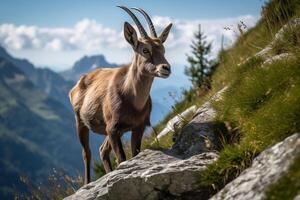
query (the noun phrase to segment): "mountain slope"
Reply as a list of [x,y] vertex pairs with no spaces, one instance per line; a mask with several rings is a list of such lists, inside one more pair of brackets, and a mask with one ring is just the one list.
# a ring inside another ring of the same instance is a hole
[[[215,129],[221,138],[223,148],[220,152],[219,160],[208,167],[200,177],[198,181],[201,187],[209,188],[215,194],[228,183],[238,177],[246,168],[250,166],[256,156],[267,148],[300,131],[300,69],[300,17],[300,2],[296,0],[281,1],[273,0],[268,2],[262,12],[262,17],[255,27],[246,32],[241,34],[233,46],[219,53],[219,65],[215,73],[212,77],[212,89],[206,97],[202,98],[196,95],[191,95],[175,106],[184,110],[191,104],[198,104],[224,87],[228,88],[224,95],[222,100],[213,104],[217,112],[217,120],[215,124]],[[294,199],[299,192],[300,178],[296,179],[300,170],[291,172],[286,179],[279,183],[275,181],[269,199]],[[247,191],[238,191],[238,187],[232,187],[232,190],[224,189],[224,193],[228,192],[228,196],[221,194],[219,199],[247,199],[234,195],[240,192],[252,199],[259,199],[260,191],[254,190],[254,197]],[[251,188],[251,178],[237,183],[245,189]],[[178,111],[170,114],[170,118],[177,115]],[[267,165],[269,171],[277,170]],[[255,174],[256,180],[265,180],[264,178],[258,178]],[[167,121],[159,126],[166,126]],[[194,92],[202,89],[196,88],[192,92]],[[164,144],[160,140],[160,146]],[[260,181],[256,184],[264,184]],[[279,196],[280,192],[284,196]],[[251,173],[252,178],[254,173]]]
[[[37,88],[35,86],[21,70],[7,60],[0,58],[0,147],[1,165],[0,178],[6,180],[10,174],[10,182],[5,182],[4,185],[12,190],[12,184],[17,185],[20,174],[28,175],[33,181],[38,180],[45,180],[49,173],[49,171],[52,167],[61,168],[72,173],[81,168],[80,146],[75,135],[73,115],[66,107]],[[0,192],[0,196],[5,194]],[[68,151],[65,150],[67,145]]]
[[50,96],[63,104],[69,108],[70,108],[69,99],[68,101],[67,95],[69,90],[70,90],[74,83],[71,81],[67,81],[57,73],[50,70],[51,69],[43,68],[37,68],[31,63],[28,60],[24,59],[15,58],[9,54],[8,54],[6,50],[0,46],[0,57],[4,58],[12,63],[26,74],[29,79],[35,86],[43,91]]

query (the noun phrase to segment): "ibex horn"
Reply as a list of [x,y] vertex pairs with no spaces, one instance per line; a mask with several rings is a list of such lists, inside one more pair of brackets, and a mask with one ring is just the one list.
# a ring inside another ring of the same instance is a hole
[[144,10],[140,8],[133,7],[130,9],[133,9],[141,13],[145,18],[148,24],[150,30],[151,36],[157,38],[157,35],[152,21],[150,17]]
[[134,21],[137,26],[138,29],[141,35],[141,37],[145,38],[149,37],[148,36],[145,30],[142,25],[138,19],[127,7],[123,6],[116,6],[126,11],[131,17]]

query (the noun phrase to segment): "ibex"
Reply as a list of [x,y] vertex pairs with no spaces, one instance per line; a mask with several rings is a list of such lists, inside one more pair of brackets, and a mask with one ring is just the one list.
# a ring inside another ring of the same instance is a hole
[[170,65],[164,56],[165,52],[163,44],[166,40],[170,31],[172,24],[170,23],[162,32],[158,38],[150,17],[143,9],[131,8],[138,11],[146,18],[151,34],[149,37],[142,25],[136,16],[126,7],[122,6],[118,6],[127,12],[131,17],[135,23],[140,33],[141,38],[138,38],[136,31],[128,22],[124,22],[124,36],[126,40],[132,47],[134,54],[131,64],[122,66],[118,68],[105,68],[97,69],[87,74],[82,76],[75,86],[71,90],[69,94],[70,100],[74,110],[76,121],[77,132],[82,148],[82,153],[85,169],[84,184],[90,183],[90,170],[91,152],[89,146],[89,130],[100,134],[107,135],[99,150],[101,160],[102,160],[106,173],[110,172],[112,168],[109,155],[112,148],[116,156],[118,164],[126,160],[126,158],[121,141],[122,134],[127,131],[132,131],[131,140],[131,144],[132,156],[136,156],[140,150],[143,133],[146,126],[150,124],[150,115],[152,104],[151,105],[150,91],[154,77],[166,78],[170,75],[171,71]]

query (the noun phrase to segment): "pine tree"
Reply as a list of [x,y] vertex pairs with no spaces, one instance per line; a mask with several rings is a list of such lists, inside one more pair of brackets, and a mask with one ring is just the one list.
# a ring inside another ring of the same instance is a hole
[[192,55],[188,55],[187,58],[188,64],[190,65],[185,67],[185,74],[190,77],[190,79],[194,87],[195,88],[199,88],[205,85],[205,84],[209,84],[210,77],[216,67],[216,62],[208,57],[211,52],[211,43],[206,42],[206,37],[201,31],[201,25],[199,25],[199,30],[195,33],[194,38],[194,39],[191,46],[192,51]]

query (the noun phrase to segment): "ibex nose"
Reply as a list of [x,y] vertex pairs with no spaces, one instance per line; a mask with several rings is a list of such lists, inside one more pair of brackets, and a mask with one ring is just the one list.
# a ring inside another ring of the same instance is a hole
[[166,64],[163,64],[162,67],[164,70],[169,71],[170,71],[170,66]]

